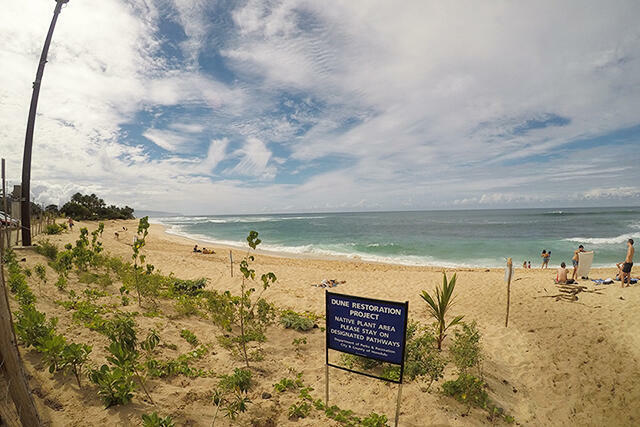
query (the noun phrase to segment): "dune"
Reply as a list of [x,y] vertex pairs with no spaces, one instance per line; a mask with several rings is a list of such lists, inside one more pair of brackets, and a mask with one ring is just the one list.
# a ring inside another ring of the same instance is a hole
[[[452,313],[476,321],[482,334],[483,372],[491,398],[521,425],[640,425],[640,333],[640,286],[622,289],[619,284],[601,286],[582,279],[579,283],[596,292],[581,292],[578,301],[570,302],[549,297],[558,293],[553,281],[555,270],[516,269],[512,285],[509,327],[505,327],[506,288],[503,269],[446,269],[447,275],[457,273],[456,302]],[[215,409],[210,400],[217,381],[216,377],[192,379],[178,376],[167,380],[153,379],[147,383],[155,405],[143,400],[140,392],[129,405],[104,409],[93,386],[85,377],[81,389],[71,377],[48,373],[37,353],[20,347],[40,413],[48,426],[108,425],[141,425],[140,414],[154,412],[172,416],[176,425],[210,426]],[[310,285],[327,278],[347,281],[331,291],[360,296],[409,302],[409,318],[427,325],[431,322],[419,292],[433,289],[442,279],[443,268],[393,265],[334,259],[307,259],[259,253],[253,266],[260,272],[273,271],[279,279],[264,296],[279,307],[324,314],[324,290]],[[303,334],[274,325],[268,329],[264,360],[252,364],[257,383],[250,393],[252,402],[247,413],[240,415],[233,425],[341,425],[313,409],[309,417],[295,421],[288,419],[287,408],[296,401],[296,393],[274,393],[273,384],[299,370],[315,398],[324,397],[324,333],[318,328]],[[230,277],[229,250],[237,261],[244,254],[241,249],[217,246],[167,234],[162,226],[152,224],[144,252],[157,269],[184,279],[208,277],[208,289],[239,291],[239,279]],[[171,358],[192,348],[179,336],[181,328],[188,328],[203,342],[211,345],[209,353],[195,364],[223,375],[243,365],[215,340],[223,332],[210,321],[196,316],[178,317],[171,301],[161,301],[159,312],[154,318],[140,315],[135,318],[141,332],[155,327],[164,343],[175,343],[177,349],[162,348],[163,355]],[[486,411],[468,408],[438,391],[442,380],[426,392],[423,381],[408,382],[404,385],[400,421],[401,426],[451,425],[458,426],[489,424]],[[387,415],[392,423],[398,386],[331,368],[330,402],[363,417],[372,412]],[[69,340],[93,344],[92,363],[104,363],[106,337],[74,323],[69,312],[53,302],[65,296],[53,286],[56,274],[48,268],[48,285],[39,286],[31,279],[29,284],[38,297],[38,309],[59,318],[58,328]],[[106,251],[129,260],[136,221],[107,221],[103,238]],[[75,231],[48,238],[59,245],[76,241],[79,227],[96,228],[96,223],[78,223]],[[28,249],[19,252],[29,266],[45,262],[45,258]],[[215,249],[216,255],[192,254],[193,243]],[[119,303],[118,283],[106,289],[111,295],[100,301]],[[308,341],[298,356],[292,349],[292,340],[304,336]],[[591,277],[614,277],[615,269],[594,269]],[[72,278],[68,287],[79,292],[88,286]],[[134,298],[123,310],[142,312]],[[447,367],[445,381],[454,377],[454,367]],[[229,419],[218,417],[216,425],[228,425]]]

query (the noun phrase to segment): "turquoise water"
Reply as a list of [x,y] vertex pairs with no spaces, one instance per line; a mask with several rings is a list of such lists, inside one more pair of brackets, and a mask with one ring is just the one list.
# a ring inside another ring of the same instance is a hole
[[209,242],[237,246],[245,246],[243,242],[250,230],[258,231],[263,241],[261,249],[312,256],[357,256],[364,260],[414,265],[503,267],[506,257],[512,257],[517,266],[525,260],[531,261],[533,266],[540,266],[540,252],[544,249],[552,251],[550,266],[556,266],[563,260],[569,264],[574,249],[580,244],[595,252],[594,266],[612,266],[623,259],[625,252],[625,243],[628,237],[640,242],[640,207],[630,208],[592,208],[389,212],[214,216],[188,216],[152,218],[156,222],[168,225],[168,232]]

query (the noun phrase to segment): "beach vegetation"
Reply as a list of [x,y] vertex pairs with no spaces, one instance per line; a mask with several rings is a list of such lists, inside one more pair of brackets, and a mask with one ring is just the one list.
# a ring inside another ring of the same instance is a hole
[[62,233],[64,229],[63,227],[54,222],[54,223],[46,225],[45,230],[44,228],[44,233],[48,235],[57,235]]
[[[256,231],[251,231],[246,239],[249,247],[245,256],[240,263],[241,280],[240,289],[240,295],[234,295],[229,291],[222,292],[213,291],[203,292],[204,303],[213,322],[227,331],[224,336],[218,337],[218,341],[226,348],[230,349],[233,355],[241,357],[248,369],[250,360],[261,360],[263,357],[260,344],[266,340],[265,330],[274,320],[276,316],[276,310],[273,304],[269,303],[264,299],[263,294],[277,279],[274,273],[270,272],[262,274],[259,279],[260,285],[260,292],[251,286],[256,280],[257,274],[250,264],[255,260],[252,252],[261,242]],[[249,343],[255,343],[254,348],[249,347]]]
[[227,417],[231,420],[235,420],[240,413],[246,412],[248,405],[252,402],[248,397],[248,393],[252,386],[253,382],[251,372],[244,369],[236,368],[232,374],[223,375],[220,380],[213,396],[213,402],[216,407],[216,409],[212,423],[212,427],[215,423],[219,410],[222,409],[225,417]]
[[57,318],[52,318],[47,320],[45,313],[38,311],[33,304],[22,304],[18,313],[17,313],[15,325],[16,333],[22,342],[27,348],[31,346],[38,347],[44,342],[53,336],[55,332],[55,328],[57,324]]
[[301,400],[293,404],[289,407],[288,412],[289,419],[294,419],[306,418],[310,414],[312,407],[310,403],[306,401]]
[[280,324],[286,328],[295,330],[300,331],[307,331],[313,329],[315,325],[314,319],[308,315],[299,313],[292,310],[283,310],[280,314]]
[[203,278],[192,280],[184,280],[172,278],[170,287],[173,297],[184,295],[191,296],[197,296],[201,294],[207,282],[207,278]]
[[149,414],[142,414],[143,427],[174,427],[175,424],[170,416],[167,416],[163,418],[154,411],[153,413]]
[[302,372],[298,372],[294,378],[283,377],[279,382],[274,384],[274,389],[279,392],[283,392],[300,388],[302,388],[304,385],[302,378]]
[[443,272],[443,280],[442,287],[436,286],[433,295],[423,290],[421,296],[427,304],[428,313],[435,319],[437,326],[437,346],[438,350],[442,350],[442,344],[447,335],[447,330],[461,322],[464,316],[456,316],[449,322],[446,321],[450,310],[454,303],[455,298],[453,294],[456,283],[456,275],[455,273],[449,282],[445,272]]
[[107,409],[108,408],[117,405],[124,405],[130,402],[134,396],[135,384],[132,373],[128,370],[115,366],[110,366],[103,364],[99,369],[91,369],[89,376],[90,381],[98,386],[98,394]]
[[160,361],[154,358],[148,357],[145,363],[145,367],[149,376],[153,378],[165,378],[180,375],[191,378],[202,377],[208,377],[213,376],[214,372],[198,368],[191,367],[191,362],[195,361],[203,357],[208,351],[207,346],[198,346],[197,348],[184,354],[179,355],[177,358],[164,361]]
[[467,372],[474,367],[479,369],[482,359],[482,355],[480,343],[481,335],[478,329],[475,320],[471,323],[462,323],[462,330],[455,333],[455,338],[449,349],[453,361],[460,372]]
[[297,338],[293,339],[292,343],[295,352],[298,357],[301,357],[303,348],[308,344],[307,338],[305,337],[300,337],[302,338]]
[[83,372],[84,366],[89,359],[89,355],[92,351],[92,347],[86,344],[72,343],[67,345],[63,348],[60,367],[63,371],[72,373],[76,379],[78,386],[81,387],[80,378]]
[[187,329],[182,329],[180,332],[180,336],[185,339],[188,343],[195,347],[199,345],[199,341],[195,334],[191,331]]
[[46,285],[47,280],[46,273],[46,268],[44,264],[38,264],[34,265],[34,271],[36,275],[36,276],[40,282]]

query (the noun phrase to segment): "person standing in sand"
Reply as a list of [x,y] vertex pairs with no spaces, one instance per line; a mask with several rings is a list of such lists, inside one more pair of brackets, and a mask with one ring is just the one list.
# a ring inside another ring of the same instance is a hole
[[584,250],[584,246],[580,244],[578,248],[575,252],[574,250],[574,255],[572,259],[573,269],[572,280],[576,280],[577,278],[577,271],[579,263],[579,253],[581,252],[585,252]]
[[625,288],[625,281],[627,282],[626,287],[628,287],[630,283],[631,273],[632,268],[633,264],[633,258],[635,250],[633,246],[634,242],[633,239],[628,239],[627,244],[627,253],[624,262],[621,267],[620,272],[621,286]]

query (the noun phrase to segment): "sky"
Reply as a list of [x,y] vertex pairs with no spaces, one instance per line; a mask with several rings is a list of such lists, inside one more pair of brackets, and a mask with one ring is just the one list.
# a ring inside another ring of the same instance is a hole
[[[414,1],[394,2],[358,1],[70,0],[60,14],[45,70],[34,137],[31,189],[34,201],[45,204],[66,202],[74,192],[96,193],[107,202],[183,214],[497,208],[640,205],[640,1],[515,1]],[[52,0],[7,1],[0,16],[0,156],[6,158],[9,183],[19,183],[27,114],[36,67],[55,4]]]

